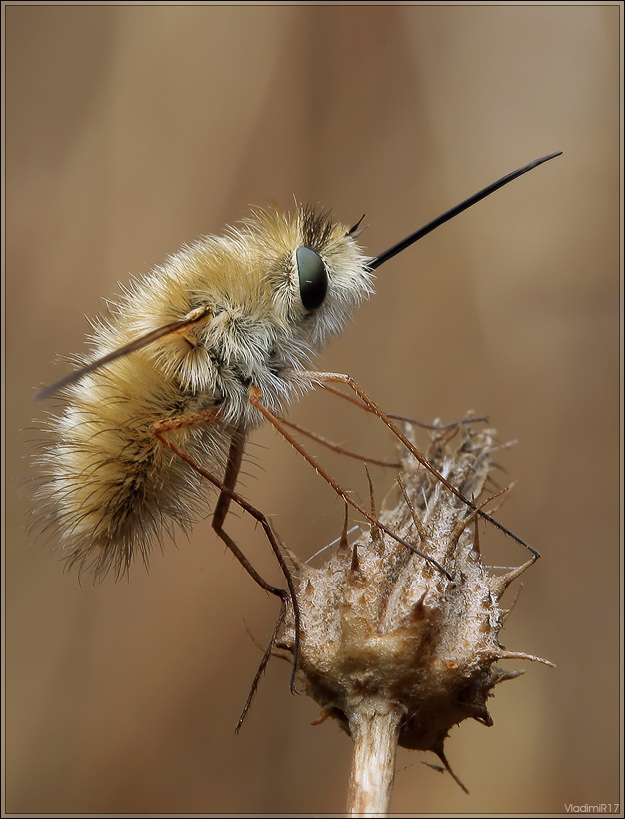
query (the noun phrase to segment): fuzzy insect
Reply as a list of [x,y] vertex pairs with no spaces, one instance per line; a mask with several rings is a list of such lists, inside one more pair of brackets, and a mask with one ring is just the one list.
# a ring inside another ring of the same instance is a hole
[[[392,423],[348,377],[309,371],[313,356],[344,327],[362,301],[373,293],[373,271],[419,238],[508,182],[558,154],[552,154],[509,174],[375,258],[367,257],[357,243],[358,225],[350,229],[315,208],[299,204],[291,214],[276,208],[254,211],[251,218],[219,237],[207,236],[182,249],[143,278],[132,283],[106,317],[94,323],[89,352],[73,360],[79,369],[38,395],[39,399],[58,392],[67,405],[49,424],[52,441],[38,458],[42,479],[36,493],[37,519],[42,528],[51,527],[70,564],[91,568],[99,575],[125,572],[137,552],[146,563],[152,545],[178,526],[187,531],[207,503],[206,478],[221,491],[212,519],[215,529],[258,583],[276,594],[284,595],[260,579],[221,525],[233,500],[259,519],[272,541],[269,522],[235,491],[246,435],[267,418],[294,444],[279,423],[280,412],[296,396],[318,383],[340,382],[354,390],[364,404],[400,435]],[[322,473],[345,499],[363,512],[326,473]],[[452,491],[457,492],[438,473],[434,473]]]

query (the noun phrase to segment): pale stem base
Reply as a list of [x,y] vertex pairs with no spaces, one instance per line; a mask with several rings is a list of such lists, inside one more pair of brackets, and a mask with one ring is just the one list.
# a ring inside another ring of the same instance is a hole
[[393,783],[400,722],[404,712],[389,701],[364,699],[352,714],[349,720],[351,734],[354,745],[347,806],[347,813],[353,815],[363,814],[385,816],[389,809]]

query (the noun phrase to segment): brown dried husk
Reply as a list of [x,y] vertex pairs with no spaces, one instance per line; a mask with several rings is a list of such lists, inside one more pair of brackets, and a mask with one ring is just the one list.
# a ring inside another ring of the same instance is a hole
[[[352,737],[371,708],[380,712],[390,709],[399,715],[398,744],[407,748],[434,751],[450,771],[442,746],[451,727],[470,717],[488,726],[493,724],[486,702],[494,686],[523,672],[503,670],[494,663],[507,659],[524,659],[550,663],[532,655],[504,650],[498,639],[506,613],[499,602],[507,586],[533,563],[535,558],[501,576],[489,572],[482,559],[477,541],[476,513],[439,483],[405,448],[401,450],[402,469],[396,485],[382,505],[379,520],[445,569],[449,576],[375,527],[362,532],[356,541],[348,545],[346,534],[322,568],[312,568],[291,555],[300,616],[297,686],[322,706],[324,716],[332,716]],[[492,430],[478,431],[465,424],[454,434],[435,432],[427,458],[466,498],[479,498],[489,476],[495,444]],[[294,617],[290,607],[278,648],[292,656],[295,644]],[[405,433],[412,437],[412,427],[406,426]]]

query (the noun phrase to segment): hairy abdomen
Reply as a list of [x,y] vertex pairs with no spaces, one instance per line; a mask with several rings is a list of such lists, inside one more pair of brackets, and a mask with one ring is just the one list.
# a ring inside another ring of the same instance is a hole
[[[115,362],[111,367],[87,377],[78,385],[68,390],[68,405],[61,415],[51,421],[48,428],[55,440],[39,458],[42,476],[37,492],[36,527],[50,530],[70,562],[104,576],[111,569],[118,575],[126,571],[137,552],[146,563],[150,548],[178,526],[187,531],[210,497],[211,486],[190,467],[159,442],[149,428],[154,422],[183,415],[189,411],[190,399],[184,400],[174,386],[156,377],[153,368],[143,374],[136,358],[130,369],[125,361]],[[223,471],[231,431],[220,423],[213,422],[203,427],[172,431],[167,434],[206,469],[220,479]]]

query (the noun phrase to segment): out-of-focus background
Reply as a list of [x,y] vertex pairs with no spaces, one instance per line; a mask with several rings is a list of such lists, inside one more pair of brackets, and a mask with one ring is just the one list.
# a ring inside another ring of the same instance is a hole
[[[544,554],[523,580],[524,587],[502,637],[508,648],[551,658],[558,669],[522,663],[526,675],[497,689],[491,706],[495,727],[465,723],[451,732],[446,754],[472,795],[421,763],[434,756],[400,750],[392,808],[397,812],[564,812],[566,805],[619,802],[618,330],[619,326],[619,5],[583,6],[6,6],[6,346],[7,358],[6,701],[6,810],[27,813],[342,812],[345,802],[351,742],[331,721],[314,727],[318,706],[289,692],[287,664],[272,662],[240,736],[233,731],[260,656],[246,629],[265,643],[277,614],[277,603],[255,586],[212,534],[209,519],[153,557],[149,574],[138,564],[127,581],[97,585],[64,571],[59,555],[24,534],[33,421],[48,409],[32,402],[33,391],[67,372],[55,356],[80,350],[87,322],[132,274],[142,274],[183,244],[245,216],[251,203],[321,201],[349,225],[366,213],[365,246],[373,255],[502,174],[556,149],[565,154],[507,187],[381,268],[375,294],[318,366],[352,374],[385,409],[423,419],[457,420],[469,410],[488,415],[502,441],[519,440],[500,456],[502,483],[518,481],[497,516]],[[288,546],[305,558],[339,535],[343,510],[333,494],[270,429],[254,435],[243,492],[271,516]],[[290,418],[363,452],[392,455],[393,443],[378,423],[328,395],[309,395],[292,408]],[[279,583],[267,543],[241,518],[230,526],[258,569]],[[483,528],[484,548],[489,562],[514,566],[528,557],[519,546]],[[367,494],[363,467],[321,450],[329,471],[361,497]],[[374,476],[381,495],[393,477],[377,469]]]

